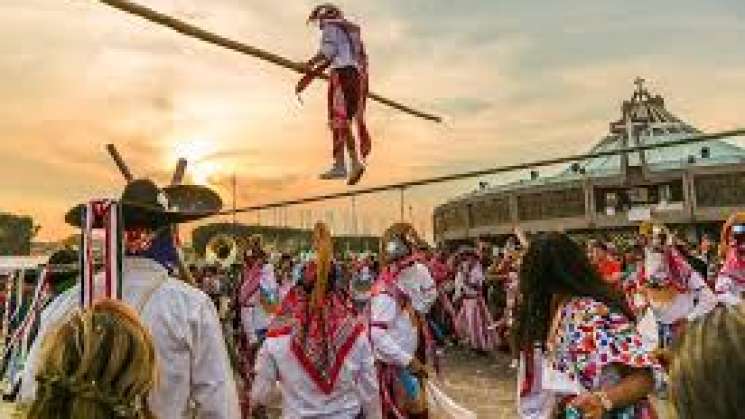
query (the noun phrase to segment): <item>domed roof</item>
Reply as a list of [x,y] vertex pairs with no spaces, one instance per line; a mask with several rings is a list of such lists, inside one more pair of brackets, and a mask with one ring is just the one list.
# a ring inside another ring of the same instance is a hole
[[[624,165],[632,166],[644,166],[651,171],[659,171],[679,169],[689,166],[712,166],[745,162],[745,149],[721,140],[710,140],[688,144],[659,148],[641,152],[588,159],[576,162],[553,176],[537,177],[499,185],[495,185],[467,193],[460,197],[481,195],[543,185],[560,183],[587,178],[621,175]],[[622,102],[620,119],[609,124],[609,132],[588,153],[597,153],[629,147],[672,142],[703,132],[683,121],[667,110],[662,96],[650,94],[646,88],[644,79],[638,78],[634,81],[635,89],[630,99]]]
[[[609,132],[590,152],[595,153],[623,148],[672,142],[697,134],[702,134],[700,130],[681,120],[666,109],[663,97],[659,95],[651,95],[644,85],[645,80],[638,77],[635,81],[636,88],[629,100],[624,101],[621,107],[621,118],[609,124]],[[645,166],[651,171],[676,169],[688,165],[715,165],[745,161],[745,150],[739,147],[721,140],[711,140],[689,144],[660,148],[628,154],[628,166]],[[586,159],[561,174],[566,175],[579,169],[591,176],[599,176],[621,172],[624,158],[621,154],[602,158]]]

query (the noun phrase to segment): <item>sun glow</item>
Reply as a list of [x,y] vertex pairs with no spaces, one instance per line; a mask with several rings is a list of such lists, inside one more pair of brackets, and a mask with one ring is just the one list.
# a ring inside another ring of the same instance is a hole
[[201,161],[197,162],[187,169],[187,173],[190,174],[191,179],[195,184],[204,185],[209,185],[212,178],[219,173],[219,166],[215,162],[207,161]]
[[193,139],[177,141],[173,145],[170,165],[179,158],[185,158],[187,162],[186,176],[197,184],[207,185],[211,177],[217,174],[219,168],[217,164],[209,160],[210,156],[217,151],[214,142],[206,139],[197,138]]

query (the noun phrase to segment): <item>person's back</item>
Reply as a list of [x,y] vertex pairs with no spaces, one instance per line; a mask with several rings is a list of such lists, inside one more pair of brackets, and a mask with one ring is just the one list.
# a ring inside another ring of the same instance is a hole
[[[299,360],[293,347],[291,334],[267,337],[257,357],[256,366],[257,376],[253,385],[252,400],[264,402],[269,399],[270,392],[278,380],[283,394],[283,417],[288,418],[302,417],[333,418],[356,418],[363,411],[371,417],[379,415],[377,378],[370,344],[366,334],[362,334],[351,340],[352,344],[347,354],[339,358],[343,360],[339,365],[334,365],[327,376],[319,379],[308,373],[307,364]],[[319,383],[329,379],[333,384],[330,392],[323,391]]]
[[255,371],[256,376],[251,389],[251,408],[255,417],[265,410],[272,390],[278,381],[282,390],[283,402],[283,417],[289,419],[301,418],[354,419],[360,417],[377,419],[382,417],[378,382],[371,345],[363,322],[348,305],[346,297],[336,289],[334,268],[331,258],[333,250],[330,232],[326,224],[316,223],[313,235],[313,247],[317,254],[316,259],[303,265],[299,282],[286,296],[267,333],[267,337],[258,353]]
[[[233,418],[238,416],[238,407],[236,391],[220,325],[215,308],[208,296],[201,291],[173,278],[168,277],[167,271],[160,264],[147,258],[127,257],[124,262],[123,300],[139,312],[143,323],[153,336],[159,362],[159,386],[150,393],[149,405],[159,417],[176,419],[191,416],[190,409],[195,409],[198,418]],[[67,314],[77,308],[79,289],[77,285],[61,296],[60,302],[49,307],[53,312],[43,314],[40,337]],[[29,356],[28,367],[24,375],[21,399],[27,402],[34,397],[35,358],[39,355],[35,344]]]
[[155,418],[144,399],[157,381],[156,355],[151,336],[139,321],[136,313],[124,304],[111,300],[102,300],[89,309],[76,312],[45,338],[36,379],[39,383],[37,396],[27,415],[27,419],[151,419]]

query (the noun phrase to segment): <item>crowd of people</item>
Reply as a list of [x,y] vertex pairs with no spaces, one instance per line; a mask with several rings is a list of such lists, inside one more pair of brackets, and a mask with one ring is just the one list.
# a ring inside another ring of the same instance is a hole
[[[330,234],[323,224],[317,225],[313,250],[300,254],[273,254],[266,251],[259,236],[251,238],[239,276],[217,267],[203,269],[198,281],[219,307],[229,307],[225,327],[235,338],[244,416],[262,410],[280,376],[286,417],[314,417],[335,411],[376,412],[366,395],[377,393],[384,417],[427,417],[426,378],[429,374],[448,374],[439,368],[438,358],[452,346],[464,347],[482,356],[478,362],[492,362],[489,356],[498,350],[512,355],[519,374],[518,412],[524,417],[552,417],[563,411],[575,411],[583,417],[601,417],[603,412],[613,412],[614,417],[651,418],[668,409],[664,402],[674,387],[671,380],[672,349],[680,347],[688,325],[714,314],[729,320],[731,307],[740,305],[745,271],[745,214],[735,215],[724,227],[720,248],[705,234],[698,245],[690,245],[664,226],[647,222],[621,245],[604,236],[580,241],[559,233],[537,234],[530,238],[519,231],[499,247],[482,242],[448,249],[430,248],[408,224],[395,224],[382,236],[380,253],[330,254]],[[329,370],[344,383],[346,367],[366,376],[354,386],[348,382],[340,386],[357,395],[357,402],[329,391],[335,385],[320,373]],[[314,313],[312,301],[319,275],[326,278],[322,287],[329,312]],[[333,332],[357,330],[344,322],[359,322],[371,348],[346,335],[339,337]],[[339,350],[351,348],[370,357],[370,362],[357,365]],[[349,404],[335,407],[336,396]],[[319,258],[328,266],[318,271]],[[356,342],[343,346],[343,338]],[[306,335],[316,329],[321,335]]]
[[[99,297],[94,304],[80,308],[81,283],[70,282],[75,256],[70,254],[55,268],[57,259],[50,260],[49,271],[60,274],[40,312],[17,397],[31,418],[266,418],[278,393],[283,418],[422,418],[434,416],[431,395],[436,376],[448,376],[438,360],[455,345],[474,352],[475,362],[490,363],[496,350],[513,356],[518,388],[517,413],[524,418],[582,417],[653,418],[672,410],[681,418],[737,418],[745,407],[736,390],[743,379],[745,260],[745,213],[735,214],[723,227],[719,248],[706,236],[694,247],[661,224],[646,223],[622,245],[602,237],[582,241],[562,233],[517,234],[500,245],[483,242],[446,249],[430,247],[408,223],[395,223],[383,233],[379,252],[356,254],[334,252],[331,230],[323,223],[315,224],[311,249],[294,255],[270,252],[259,235],[251,237],[241,251],[241,264],[184,268],[177,255],[174,237],[162,231],[180,220],[173,214],[151,217],[136,216],[142,207],[134,206],[125,213],[122,291],[118,301]],[[159,191],[150,181],[135,181],[125,189],[128,202]],[[102,295],[108,270],[97,274],[94,293]]]

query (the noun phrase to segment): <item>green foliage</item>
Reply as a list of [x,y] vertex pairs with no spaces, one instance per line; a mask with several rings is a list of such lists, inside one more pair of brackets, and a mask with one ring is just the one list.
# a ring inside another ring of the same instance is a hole
[[39,226],[34,225],[32,217],[26,216],[20,216],[7,213],[0,213],[0,255],[29,255],[30,253],[32,240],[38,232]]

